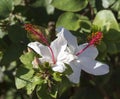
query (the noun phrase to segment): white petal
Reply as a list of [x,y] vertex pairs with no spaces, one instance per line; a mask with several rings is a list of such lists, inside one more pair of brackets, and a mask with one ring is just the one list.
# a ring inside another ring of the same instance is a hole
[[72,62],[69,64],[71,67],[73,71],[73,73],[72,74],[67,76],[71,82],[76,83],[76,84],[80,82],[81,68],[80,64],[76,61],[75,61],[73,62]]
[[[77,57],[89,57],[93,59],[95,59],[97,57],[98,53],[98,52],[97,48],[93,45],[90,46]],[[87,43],[83,43],[85,44],[80,45],[78,49],[78,52],[83,49],[89,44]]]
[[51,58],[51,54],[47,46],[45,46],[38,42],[32,42],[28,44],[28,47],[32,48],[35,52],[42,56],[42,57]]
[[74,36],[67,30],[64,28],[60,27],[55,30],[60,33],[58,33],[58,35],[62,35],[67,41],[68,45],[70,48],[72,52],[76,52],[75,51],[78,46],[76,37]]
[[65,50],[67,46],[67,41],[60,35],[50,44],[52,45],[50,45],[54,53],[55,58],[57,58],[58,55],[61,50]]
[[77,57],[67,52],[61,50],[57,58],[57,61],[61,61],[61,62],[69,64],[69,62],[70,62],[76,58]]
[[58,61],[55,65],[55,66],[52,67],[52,70],[58,72],[62,73],[63,72],[64,72],[66,68],[64,64],[65,63],[59,62]]
[[83,56],[80,60],[81,66],[82,64],[82,68],[85,72],[95,75],[103,75],[109,72],[109,66],[98,61],[96,61],[90,58],[84,57],[83,59]]

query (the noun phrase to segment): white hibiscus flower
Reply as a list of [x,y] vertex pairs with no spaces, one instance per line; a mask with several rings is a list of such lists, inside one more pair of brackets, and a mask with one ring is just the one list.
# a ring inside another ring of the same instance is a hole
[[52,42],[51,43],[50,47],[47,43],[47,46],[44,45],[38,42],[32,42],[28,44],[28,47],[32,48],[33,50],[41,56],[41,58],[39,58],[39,60],[41,63],[48,62],[50,63],[53,71],[60,72],[60,73],[64,72],[66,68],[65,63],[67,64],[71,61],[72,61],[74,57],[68,53],[66,52],[65,51],[67,47],[67,42],[62,35],[58,35],[58,37]]
[[92,44],[90,43],[92,43],[96,40],[95,38],[92,42],[88,43],[85,43],[81,45],[78,46],[77,42],[76,37],[72,35],[69,31],[65,29],[60,27],[61,28],[57,28],[57,32],[59,32],[58,36],[59,35],[63,35],[61,36],[63,37],[67,40],[68,46],[68,51],[71,55],[72,53],[74,57],[76,56],[77,58],[74,58],[74,60],[70,62],[69,63],[69,64],[71,67],[73,71],[74,72],[70,75],[68,75],[69,80],[74,83],[79,83],[80,78],[81,70],[83,70],[88,73],[95,75],[103,75],[109,72],[109,67],[108,65],[95,60],[96,56],[97,58],[98,52],[98,51],[96,47]]

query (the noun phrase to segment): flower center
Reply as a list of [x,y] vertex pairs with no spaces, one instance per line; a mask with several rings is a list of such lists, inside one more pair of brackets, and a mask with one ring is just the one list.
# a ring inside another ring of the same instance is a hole
[[25,30],[29,31],[27,32],[32,32],[33,34],[38,36],[41,41],[47,45],[50,51],[52,56],[52,60],[55,65],[56,62],[55,57],[53,51],[48,42],[46,38],[43,34],[42,32],[38,31],[36,30],[38,30],[37,27],[33,26],[35,25],[29,24],[25,24],[24,26]]
[[97,33],[92,33],[92,35],[88,36],[89,43],[88,44],[88,45],[77,53],[76,56],[78,56],[83,52],[89,47],[92,45],[96,45],[99,44],[103,37],[103,36],[102,32],[95,32]]

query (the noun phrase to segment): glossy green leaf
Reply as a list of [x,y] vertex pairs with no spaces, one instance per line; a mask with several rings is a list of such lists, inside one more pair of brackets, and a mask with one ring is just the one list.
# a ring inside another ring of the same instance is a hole
[[19,60],[19,58],[23,52],[23,51],[25,47],[26,46],[20,45],[22,44],[18,44],[16,45],[15,43],[14,45],[10,45],[4,53],[3,57],[0,63],[2,65],[7,65],[11,63],[12,61]]
[[115,0],[113,4],[111,5],[111,9],[117,12],[117,18],[120,19],[120,0]]
[[108,53],[112,54],[116,54],[118,50],[117,51],[117,47],[115,43],[113,42],[108,41],[106,42],[107,48]]
[[[9,27],[8,31],[8,35],[12,42],[17,43],[24,43],[28,42],[26,30],[25,32],[24,28],[21,27],[21,25],[13,25]],[[19,36],[18,37],[18,35],[19,35]]]
[[74,31],[78,29],[80,26],[80,21],[79,20],[80,16],[81,15],[70,12],[65,12],[67,13],[63,13],[59,18],[56,24],[58,28],[59,26],[60,28],[60,26],[70,30],[74,30]]
[[115,2],[117,0],[102,0],[102,4],[104,8],[107,8]]
[[103,53],[104,52],[108,49],[107,48],[106,44],[102,41],[99,45],[97,45],[98,50]]
[[106,34],[105,32],[105,37],[104,35],[105,39],[113,41],[117,41],[120,40],[120,31],[118,31],[114,29],[110,29]]
[[86,32],[90,32],[91,28],[91,24],[90,20],[86,17],[85,16],[81,16],[79,20],[80,20],[80,26],[81,30],[85,31]]
[[37,87],[36,91],[37,93],[38,99],[42,99],[46,98],[47,99],[51,99],[50,94],[49,96],[49,92],[46,92],[46,91],[48,87],[46,84],[44,84],[42,85],[38,87]]
[[62,80],[58,85],[59,91],[59,95],[61,96],[69,87],[70,89],[71,83],[72,82],[69,82],[68,78],[64,76],[63,76]]
[[21,5],[23,3],[22,0],[12,0],[14,1],[14,5]]
[[27,92],[27,94],[31,94],[34,90],[37,85],[41,86],[41,85],[43,82],[42,78],[41,80],[39,76],[35,76],[30,80],[31,82],[32,83],[28,83],[26,86]]
[[120,11],[120,0],[116,0],[118,1],[115,0],[114,4],[113,4],[111,8],[116,11]]
[[91,23],[87,17],[81,16],[78,14],[77,14],[70,12],[66,12],[62,14],[58,19],[56,25],[58,27],[63,27],[69,30],[75,31],[79,29],[80,28],[87,30],[90,30],[90,27]]
[[56,81],[61,81],[62,80],[60,74],[61,73],[55,72],[53,74],[53,79]]
[[118,52],[120,52],[120,42],[117,42],[116,45]]
[[34,71],[33,70],[29,70],[23,67],[19,67],[17,70],[16,76],[15,79],[15,84],[18,90],[19,89],[20,89],[26,86],[28,84],[26,83],[31,83],[30,79],[31,79],[34,73]]
[[66,70],[64,72],[65,76],[66,74],[69,75],[73,73],[73,72],[72,68],[67,64],[65,64],[66,68]]
[[49,3],[53,0],[37,0],[32,4],[30,4],[34,7],[45,7],[48,14],[53,14],[54,10],[54,7]]
[[8,17],[11,12],[12,12],[13,8],[13,0],[1,0],[0,3],[0,18],[4,18]]
[[20,57],[21,62],[25,65],[25,67],[30,69],[33,68],[32,62],[34,59],[35,54],[32,52],[28,52],[24,54]]
[[52,0],[52,5],[57,8],[64,11],[70,11],[74,12],[79,11],[81,10],[87,6],[88,2],[87,0]]
[[101,10],[103,11],[99,11],[96,16],[93,22],[93,24],[99,27],[100,28],[102,29],[100,30],[104,30],[104,29],[108,31],[110,29],[114,29],[119,30],[119,26],[117,21],[116,18],[115,18],[113,13],[109,10]]

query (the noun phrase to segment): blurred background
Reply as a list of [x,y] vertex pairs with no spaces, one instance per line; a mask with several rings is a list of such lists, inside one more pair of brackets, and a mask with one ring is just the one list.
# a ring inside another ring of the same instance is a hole
[[82,71],[82,75],[80,81],[80,86],[76,87],[72,87],[66,88],[62,94],[59,99],[120,99],[120,0],[0,0],[0,99],[37,99],[36,94],[28,95],[26,94],[26,90],[22,89],[17,90],[15,84],[15,80],[16,70],[21,64],[19,57],[27,50],[27,45],[31,40],[27,37],[27,33],[22,26],[26,23],[29,23],[44,27],[48,30],[48,33],[50,41],[54,40],[55,36],[55,27],[62,26],[71,31],[74,35],[78,37],[78,43],[81,44],[87,41],[87,37],[90,33],[98,31],[102,31],[104,36],[103,40],[101,42],[97,47],[99,51],[99,55],[97,59],[109,65],[110,67],[110,72],[103,76],[94,76],[86,73]]

